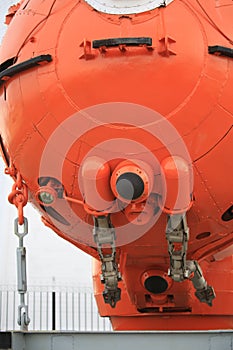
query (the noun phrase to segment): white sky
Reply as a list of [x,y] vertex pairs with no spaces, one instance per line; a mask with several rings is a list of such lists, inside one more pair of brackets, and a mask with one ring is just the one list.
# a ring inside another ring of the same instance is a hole
[[[92,286],[91,273],[91,258],[67,242],[58,237],[55,233],[47,228],[41,223],[39,214],[28,204],[25,210],[25,215],[29,221],[29,233],[25,240],[25,245],[27,249],[27,259],[28,285],[52,285],[55,279],[56,285],[83,286]],[[16,208],[8,202],[7,197],[11,190],[12,181],[8,176],[4,174],[4,163],[0,157],[0,285],[16,284],[16,255],[15,250],[19,239],[13,234],[13,222],[17,214]],[[0,41],[7,26],[3,24],[5,15],[9,6],[18,2],[11,0],[1,0],[0,9]]]

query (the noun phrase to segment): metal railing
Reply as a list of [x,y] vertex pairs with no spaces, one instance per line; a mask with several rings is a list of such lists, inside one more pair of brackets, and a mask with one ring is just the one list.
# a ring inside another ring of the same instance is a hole
[[[64,331],[112,331],[111,324],[108,318],[103,318],[99,316],[95,300],[92,292],[90,288],[50,287],[29,287],[27,294],[27,301],[29,308],[30,323],[28,329],[34,331],[49,331],[53,330]],[[17,330],[21,329],[17,323],[19,298],[16,287],[0,287],[0,331]]]

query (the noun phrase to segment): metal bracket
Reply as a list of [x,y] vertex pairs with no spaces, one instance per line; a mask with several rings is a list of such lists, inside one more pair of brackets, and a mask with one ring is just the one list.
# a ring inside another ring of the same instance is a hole
[[79,59],[83,59],[88,60],[95,58],[96,56],[92,51],[92,46],[91,41],[90,41],[86,39],[85,39],[81,42],[80,47],[83,48],[83,52],[79,57]]

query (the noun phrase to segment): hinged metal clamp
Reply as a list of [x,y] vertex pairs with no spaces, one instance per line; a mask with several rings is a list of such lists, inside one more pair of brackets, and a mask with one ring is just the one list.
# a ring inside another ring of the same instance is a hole
[[187,246],[189,238],[189,229],[187,225],[186,216],[185,214],[176,214],[174,215],[168,215],[168,218],[166,230],[166,238],[168,242],[168,250],[170,258],[170,267],[168,273],[174,281],[180,282],[187,278],[188,278],[188,272],[186,268],[186,260]]
[[[116,304],[120,299],[121,295],[121,290],[118,286],[118,283],[121,279],[121,275],[119,271],[116,260],[116,250],[115,241],[116,239],[114,227],[111,223],[109,216],[100,216],[98,217],[94,217],[94,225],[93,234],[95,242],[97,245],[97,250],[99,254],[101,260],[102,266],[101,265],[102,270],[101,281],[105,285],[105,289],[103,293],[105,303],[110,304],[114,308]],[[109,252],[107,253],[103,252],[105,248]]]

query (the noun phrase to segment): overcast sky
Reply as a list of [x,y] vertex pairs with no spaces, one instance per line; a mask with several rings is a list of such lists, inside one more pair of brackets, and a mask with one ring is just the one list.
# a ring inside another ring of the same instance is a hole
[[[67,242],[58,237],[55,233],[47,228],[41,223],[39,214],[28,204],[25,210],[25,214],[29,221],[29,233],[25,240],[25,246],[27,247],[28,285],[51,285],[55,282],[57,285],[82,286],[92,286],[91,273],[91,258]],[[8,203],[7,198],[12,186],[12,181],[8,176],[4,175],[4,164],[0,157],[0,285],[10,284],[11,285],[16,283],[16,255],[15,251],[18,241],[17,237],[13,233],[13,221],[17,214],[15,207]],[[7,27],[4,23],[4,17],[9,6],[18,2],[11,0],[1,0],[0,7],[0,41]]]

